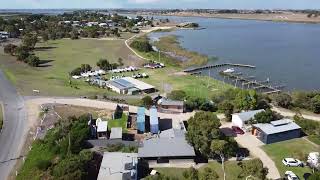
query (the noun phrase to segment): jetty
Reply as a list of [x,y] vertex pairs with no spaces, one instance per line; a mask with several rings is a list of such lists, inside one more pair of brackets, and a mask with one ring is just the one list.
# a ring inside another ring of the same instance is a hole
[[190,73],[201,70],[216,68],[221,67],[228,66],[239,67],[252,68],[256,68],[256,66],[252,65],[242,64],[226,63],[224,63],[222,64],[209,65],[198,67],[192,68],[184,70],[184,72],[189,73]]
[[243,77],[233,73],[228,73],[220,72],[221,75],[226,77],[234,79],[233,81],[235,81],[235,85],[236,87],[238,82],[243,82],[239,85],[242,85],[242,87],[246,86],[249,88],[256,90],[260,89],[264,89],[267,91],[262,93],[264,94],[270,94],[277,93],[281,92],[280,88],[285,86],[281,85],[283,86],[274,86],[267,84],[270,82],[269,77],[267,80],[263,81],[252,80],[252,78],[249,78]]

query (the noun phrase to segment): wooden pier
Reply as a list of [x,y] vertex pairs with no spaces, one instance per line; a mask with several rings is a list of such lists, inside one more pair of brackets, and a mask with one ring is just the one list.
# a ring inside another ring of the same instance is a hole
[[210,65],[199,67],[188,69],[184,70],[184,72],[189,73],[201,70],[214,68],[226,66],[242,67],[249,68],[256,68],[256,66],[243,64],[226,63],[225,63],[222,64]]
[[270,81],[269,79],[262,81],[252,80],[248,78],[242,77],[232,73],[228,73],[220,72],[221,75],[224,76],[234,79],[233,81],[237,82],[235,84],[236,86],[238,82],[243,82],[239,85],[243,87],[246,86],[250,89],[250,87],[251,85],[251,89],[257,90],[260,89],[266,89],[267,91],[262,93],[267,94],[269,94],[278,93],[282,91],[278,88],[284,86],[272,86],[268,84]]

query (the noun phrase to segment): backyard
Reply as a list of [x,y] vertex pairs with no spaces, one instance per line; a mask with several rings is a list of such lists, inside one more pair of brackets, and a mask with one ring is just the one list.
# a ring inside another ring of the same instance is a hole
[[[226,177],[226,179],[239,179],[238,176],[239,176],[241,172],[241,168],[242,167],[238,166],[238,162],[234,161],[229,161],[225,163]],[[178,179],[184,179],[183,176],[183,172],[187,169],[181,168],[156,168],[157,171],[161,174],[168,175],[166,176],[172,177]],[[215,170],[218,175],[219,175],[219,179],[222,180],[223,178],[223,173],[222,169],[221,164],[215,161],[214,162],[210,162],[206,165],[200,168],[199,170],[202,171],[205,167],[209,167]]]
[[304,174],[307,173],[311,173],[311,169],[308,167],[287,167],[283,165],[282,160],[285,158],[295,158],[305,162],[307,156],[310,152],[319,151],[319,148],[315,146],[307,141],[301,138],[277,143],[276,143],[263,146],[263,150],[272,158],[276,165],[280,173],[280,175],[284,175],[285,171],[289,171],[288,170],[292,171],[302,179]]

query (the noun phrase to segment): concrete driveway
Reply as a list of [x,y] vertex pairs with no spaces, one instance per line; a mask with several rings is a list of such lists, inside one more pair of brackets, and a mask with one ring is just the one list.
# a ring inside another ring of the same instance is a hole
[[263,162],[264,166],[268,168],[269,172],[267,176],[268,178],[273,179],[277,179],[281,178],[280,174],[274,162],[273,161],[261,148],[264,144],[254,136],[250,133],[247,133],[243,135],[238,135],[235,139],[239,145],[248,149],[249,150],[251,155],[256,157],[260,159]]

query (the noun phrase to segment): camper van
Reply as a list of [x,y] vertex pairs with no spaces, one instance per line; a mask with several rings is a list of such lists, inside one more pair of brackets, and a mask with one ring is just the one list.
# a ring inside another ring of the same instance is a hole
[[311,168],[320,168],[319,163],[320,158],[319,156],[319,152],[313,152],[309,153],[307,162],[308,164]]

